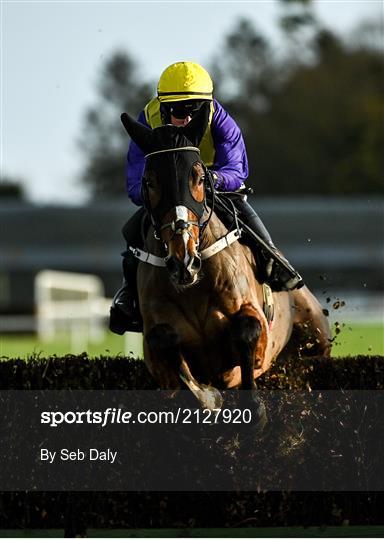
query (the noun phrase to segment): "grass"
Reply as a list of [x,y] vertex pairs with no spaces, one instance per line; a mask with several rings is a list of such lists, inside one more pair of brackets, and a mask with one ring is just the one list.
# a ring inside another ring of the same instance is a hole
[[[0,337],[0,357],[14,358],[18,357],[25,358],[29,356],[39,356],[43,358],[50,355],[64,356],[69,353],[78,354],[85,352],[91,357],[96,357],[101,355],[110,356],[126,355],[135,357],[141,355],[140,334],[126,334],[126,336],[117,336],[108,331],[102,341],[98,343],[89,343],[79,338],[82,336],[73,336],[72,339],[67,335],[50,343],[44,343],[40,341],[33,335],[5,335]],[[384,355],[384,326],[379,324],[340,324],[336,323],[332,326],[335,339],[333,345],[333,356],[338,357],[361,355]]]
[[0,358],[5,357],[14,358],[18,357],[25,358],[29,356],[39,356],[43,358],[50,355],[63,356],[67,354],[79,354],[85,352],[91,357],[106,356],[128,356],[133,357],[142,356],[141,334],[128,333],[123,336],[119,336],[106,331],[103,339],[98,342],[92,342],[82,338],[78,335],[71,336],[68,334],[63,334],[57,339],[51,342],[42,342],[34,334],[22,335],[6,335],[0,337]]
[[[340,357],[351,355],[384,355],[384,326],[381,324],[343,324],[339,326],[333,325],[333,332],[335,336],[335,340],[333,344],[333,356]],[[335,332],[339,329],[340,331],[337,335]]]

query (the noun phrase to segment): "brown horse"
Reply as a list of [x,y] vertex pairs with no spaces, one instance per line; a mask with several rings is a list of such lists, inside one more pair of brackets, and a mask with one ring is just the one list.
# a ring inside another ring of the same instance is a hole
[[175,391],[185,384],[195,395],[204,408],[221,408],[222,397],[218,389],[238,387],[246,390],[262,421],[266,410],[257,395],[255,379],[268,370],[274,360],[295,342],[302,349],[321,355],[330,355],[330,336],[329,325],[317,300],[306,287],[290,292],[273,293],[274,321],[269,325],[263,309],[264,300],[262,284],[256,279],[258,274],[254,255],[249,248],[238,241],[238,230],[229,232],[207,204],[206,197],[208,176],[197,147],[206,129],[209,109],[204,106],[186,127],[181,128],[168,125],[150,130],[123,113],[122,121],[130,136],[146,154],[146,165],[143,177],[143,197],[152,225],[147,235],[144,250],[135,250],[136,256],[141,259],[138,271],[138,290],[144,330],[144,357],[149,370],[161,387]]

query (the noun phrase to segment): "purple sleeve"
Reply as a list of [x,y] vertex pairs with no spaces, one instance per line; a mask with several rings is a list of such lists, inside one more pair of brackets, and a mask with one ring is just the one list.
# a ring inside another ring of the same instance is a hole
[[[141,183],[145,160],[144,159],[144,152],[139,148],[135,142],[131,140],[128,151],[126,169],[126,185],[128,194],[133,203],[141,207],[143,204],[141,196]],[[150,127],[146,121],[144,111],[142,111],[138,118],[138,122]]]
[[248,163],[245,144],[239,127],[231,117],[215,99],[214,103],[215,109],[213,118],[211,131],[215,147],[215,162],[212,168],[220,177],[216,183],[216,189],[223,191],[234,191],[240,188],[248,176]]

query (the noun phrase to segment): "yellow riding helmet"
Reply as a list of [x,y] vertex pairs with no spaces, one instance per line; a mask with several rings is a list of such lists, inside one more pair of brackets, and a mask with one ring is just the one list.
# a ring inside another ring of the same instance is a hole
[[158,83],[157,91],[159,101],[164,103],[167,102],[181,101],[194,99],[213,100],[213,82],[208,72],[203,67],[196,63],[190,62],[177,62],[167,67],[162,73]]

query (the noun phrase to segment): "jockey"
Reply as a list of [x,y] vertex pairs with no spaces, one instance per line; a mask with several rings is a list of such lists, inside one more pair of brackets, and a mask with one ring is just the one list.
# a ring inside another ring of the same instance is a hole
[[[157,96],[148,103],[138,117],[139,122],[152,129],[167,124],[178,126],[185,126],[199,109],[202,103],[206,101],[210,102],[210,112],[208,126],[199,146],[202,160],[210,170],[215,190],[222,192],[235,192],[242,189],[248,176],[248,164],[244,140],[237,124],[213,96],[213,83],[209,74],[202,66],[192,62],[177,62],[166,68],[160,77],[157,88]],[[111,309],[110,330],[121,335],[126,330],[141,331],[141,320],[138,303],[136,286],[137,260],[129,251],[123,259],[123,269],[124,279],[122,288],[115,295]],[[269,282],[273,290],[291,290],[302,286],[303,282],[298,272],[294,277],[281,270],[276,272],[276,262],[265,252],[260,251],[260,246],[248,239],[248,243],[258,253],[259,265],[262,261],[264,280]],[[126,178],[128,195],[135,205],[142,206],[141,183],[145,161],[145,153],[131,140],[127,158]],[[239,218],[276,252],[270,235],[257,214],[249,204],[245,195],[231,198],[238,212]],[[136,212],[124,227],[122,233],[129,246],[139,247],[141,243],[141,223],[145,212],[143,208]],[[232,222],[232,218],[219,212],[219,216],[226,226]]]

